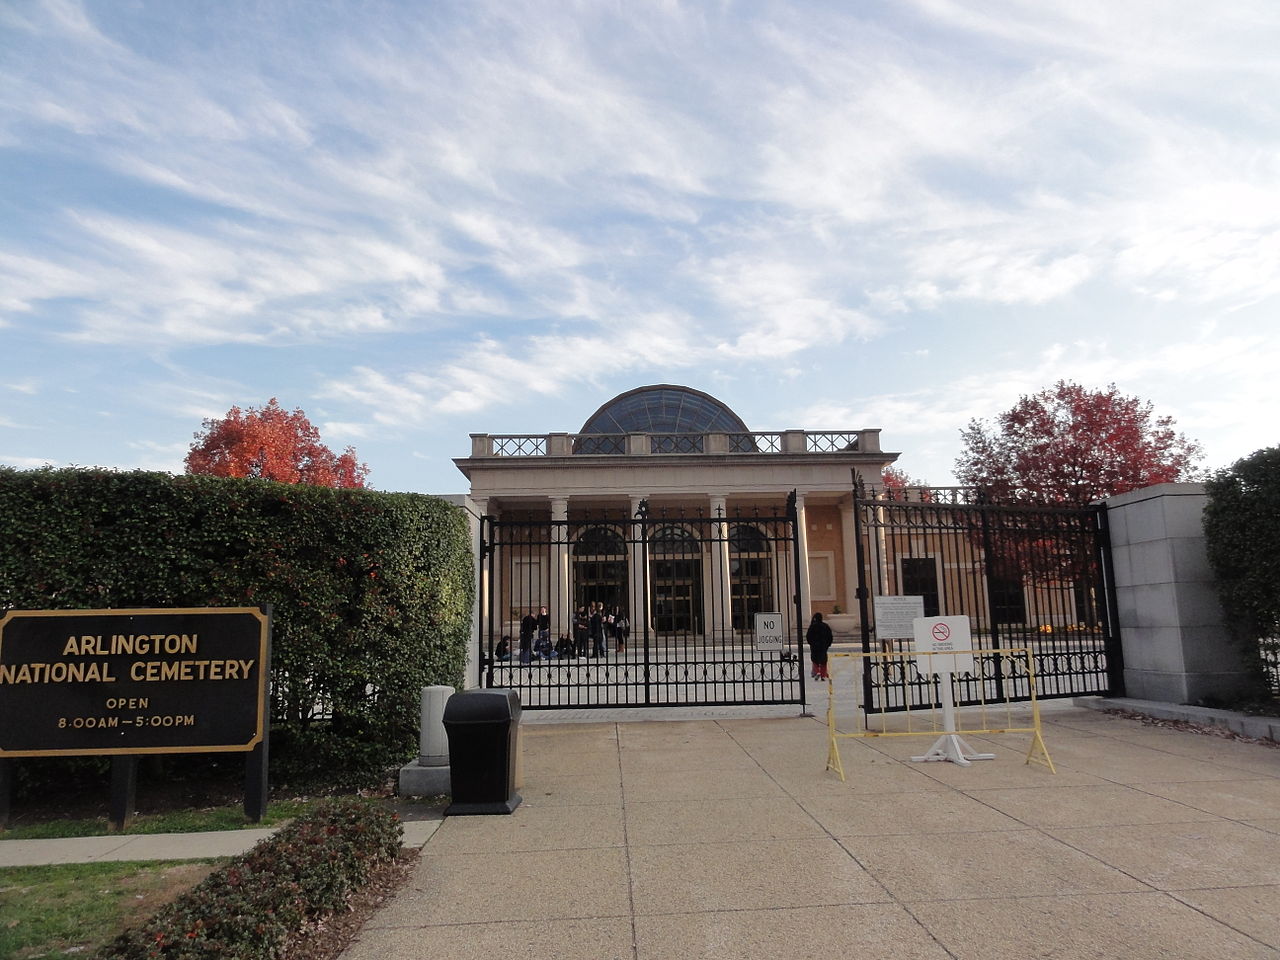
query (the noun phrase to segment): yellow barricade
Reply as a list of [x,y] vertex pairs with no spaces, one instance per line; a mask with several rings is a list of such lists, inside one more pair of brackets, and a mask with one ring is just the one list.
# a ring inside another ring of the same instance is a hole
[[[828,703],[827,707],[828,749],[827,769],[836,771],[844,782],[845,776],[838,748],[839,740],[853,738],[928,736],[974,734],[1031,733],[1032,739],[1025,763],[1043,763],[1053,774],[1057,774],[1043,740],[1033,661],[1028,647],[973,650],[974,658],[1000,654],[1023,666],[1029,684],[1031,721],[1030,726],[1014,717],[1015,706],[1024,711],[1029,701],[1012,701],[1007,698],[986,700],[985,694],[989,681],[978,681],[982,702],[955,710],[955,730],[948,730],[939,705],[912,709],[907,683],[891,684],[883,681],[877,701],[886,709],[869,713],[863,709],[863,672],[872,661],[879,664],[878,676],[884,680],[896,666],[899,677],[919,677],[909,683],[930,683],[935,671],[928,669],[933,657],[955,657],[950,653],[912,652],[833,652],[829,654]],[[837,730],[836,698],[846,686],[853,694],[852,702],[859,729],[849,732]],[[894,698],[903,701],[897,710],[889,710]],[[948,682],[949,674],[942,673],[939,682]]]

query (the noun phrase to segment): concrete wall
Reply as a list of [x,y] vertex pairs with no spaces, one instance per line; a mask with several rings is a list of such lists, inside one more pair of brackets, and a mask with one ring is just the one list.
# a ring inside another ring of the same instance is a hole
[[1225,699],[1247,692],[1254,681],[1227,632],[1206,553],[1202,516],[1206,498],[1202,483],[1168,483],[1108,498],[1107,502],[1127,697],[1176,703],[1192,703]]

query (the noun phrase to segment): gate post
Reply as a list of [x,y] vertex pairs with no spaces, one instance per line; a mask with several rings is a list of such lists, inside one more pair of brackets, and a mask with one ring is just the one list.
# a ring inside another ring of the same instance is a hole
[[[871,653],[870,630],[870,617],[866,549],[864,545],[864,530],[863,513],[865,507],[855,493],[854,508],[855,552],[858,569],[858,581],[857,594],[861,627],[862,652],[867,655]],[[863,708],[865,712],[870,710],[872,703],[872,678],[873,664],[870,657],[864,657],[862,668]],[[860,485],[856,493],[861,491]]]
[[[980,491],[977,497],[983,547],[983,579],[991,641],[991,650],[1000,649],[998,622],[992,589],[992,571],[994,548],[990,528],[990,502],[984,491]],[[1002,655],[994,653],[991,656],[997,698],[1004,699],[1004,676]]]
[[[798,659],[796,666],[800,689],[801,712],[804,713],[807,702],[807,690],[805,682],[805,625],[801,591],[807,592],[807,577],[802,577],[801,550],[804,543],[801,524],[802,512],[798,491],[794,490],[787,497],[787,517],[791,528],[795,578],[794,602]],[[807,558],[803,568],[807,570]]]
[[1126,697],[1125,687],[1123,649],[1121,639],[1108,510],[1106,503],[1098,503],[1096,507],[1095,518],[1097,534],[1095,538],[1095,545],[1105,603],[1106,616],[1105,620],[1104,649],[1107,662],[1108,695],[1114,697]]

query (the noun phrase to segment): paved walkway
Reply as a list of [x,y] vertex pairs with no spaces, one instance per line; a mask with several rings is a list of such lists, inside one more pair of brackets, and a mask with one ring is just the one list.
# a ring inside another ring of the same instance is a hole
[[509,817],[450,817],[426,845],[412,881],[367,924],[343,960],[463,958],[690,960],[845,958],[1021,960],[1034,957],[1181,960],[1280,957],[1280,750],[1157,727],[1060,704],[1045,707],[1045,739],[1059,773],[1023,763],[1030,736],[1009,734],[967,738],[998,758],[969,766],[910,763],[931,741],[906,737],[842,742],[847,784],[824,772],[826,730],[816,718],[716,719],[676,722],[529,724],[524,728],[524,803]]
[[[410,844],[426,843],[413,879],[365,927],[343,960],[465,958],[692,960],[919,958],[1093,960],[1280,958],[1280,749],[1156,727],[1059,703],[1044,706],[1044,737],[1059,773],[1024,764],[1028,734],[968,735],[971,744],[998,757],[967,768],[908,760],[928,747],[928,737],[842,741],[847,784],[825,771],[825,727],[813,717],[749,718],[708,708],[685,720],[622,722],[596,713],[575,723],[529,722],[524,729],[524,803],[510,817],[462,817],[408,824]],[[227,855],[256,841],[259,830],[226,833],[0,842],[0,864]]]
[[[271,828],[193,833],[142,834],[32,840],[0,840],[0,867],[41,865],[106,861],[129,861],[214,858],[234,856],[245,852],[275,831]],[[441,820],[406,821],[404,841],[406,846],[423,846],[439,825]]]

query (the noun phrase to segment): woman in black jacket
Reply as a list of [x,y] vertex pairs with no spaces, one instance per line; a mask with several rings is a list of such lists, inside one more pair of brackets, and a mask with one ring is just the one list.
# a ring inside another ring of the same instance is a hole
[[819,612],[815,612],[807,632],[806,639],[809,646],[812,664],[811,675],[812,679],[829,679],[827,667],[829,649],[833,642],[833,635],[829,626],[823,621],[823,615]]

